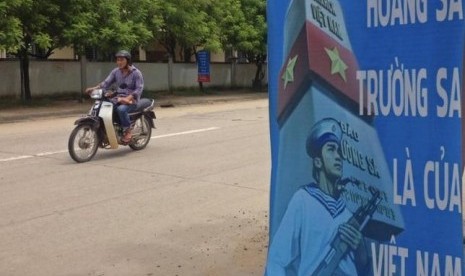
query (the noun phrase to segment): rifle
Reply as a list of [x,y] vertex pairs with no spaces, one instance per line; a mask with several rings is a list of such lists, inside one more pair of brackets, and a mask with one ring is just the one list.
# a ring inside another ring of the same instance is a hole
[[[325,256],[315,271],[311,276],[328,276],[333,275],[339,265],[340,262],[346,255],[350,250],[350,248],[348,244],[342,240],[339,233],[337,233],[331,242],[331,247],[329,251]],[[353,215],[348,221],[349,224],[357,228],[359,231],[365,227],[365,226],[371,218],[377,207],[381,201],[380,192],[376,188],[370,187],[369,189],[372,196],[370,200],[364,205],[359,207]]]

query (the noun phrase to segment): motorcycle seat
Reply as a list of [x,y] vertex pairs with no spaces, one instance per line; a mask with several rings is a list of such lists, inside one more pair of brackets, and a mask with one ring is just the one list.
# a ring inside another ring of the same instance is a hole
[[144,98],[142,98],[138,101],[137,105],[136,110],[130,114],[143,112],[145,111],[149,111],[153,109],[154,107],[155,101],[152,99]]

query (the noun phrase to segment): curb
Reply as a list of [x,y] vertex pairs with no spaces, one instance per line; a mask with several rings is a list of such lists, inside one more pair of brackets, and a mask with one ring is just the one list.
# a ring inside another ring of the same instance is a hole
[[[92,101],[81,103],[74,101],[69,102],[63,102],[56,105],[44,107],[23,107],[4,110],[0,110],[0,124],[14,123],[16,122],[33,121],[52,117],[63,118],[84,115],[87,113],[92,106]],[[268,93],[260,92],[255,93],[247,93],[220,95],[213,95],[191,96],[186,97],[180,96],[165,96],[155,99],[155,108],[172,108],[180,106],[206,104],[210,104],[223,102],[246,101],[268,98]]]

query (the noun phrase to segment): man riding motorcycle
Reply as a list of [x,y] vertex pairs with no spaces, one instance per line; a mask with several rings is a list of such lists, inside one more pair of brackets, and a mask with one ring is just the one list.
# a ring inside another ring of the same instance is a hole
[[141,97],[144,85],[144,81],[141,71],[132,65],[131,54],[125,50],[121,50],[115,54],[117,67],[113,69],[104,81],[94,87],[87,88],[85,93],[89,93],[96,89],[102,88],[106,92],[115,82],[117,87],[116,92],[107,92],[106,97],[112,97],[111,101],[119,117],[121,126],[122,126],[124,133],[122,140],[125,143],[129,143],[132,137],[129,113],[133,112],[136,109],[138,101]]

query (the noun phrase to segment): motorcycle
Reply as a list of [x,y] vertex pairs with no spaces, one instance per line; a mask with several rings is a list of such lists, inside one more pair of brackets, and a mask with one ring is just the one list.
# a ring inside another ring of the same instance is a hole
[[90,93],[90,97],[95,100],[95,102],[86,116],[75,121],[76,126],[70,135],[68,143],[68,150],[70,155],[73,160],[79,163],[90,161],[96,153],[99,147],[105,149],[117,149],[120,145],[129,147],[134,150],[141,150],[145,148],[151,139],[152,128],[155,128],[154,119],[156,118],[154,110],[154,99],[142,98],[138,101],[136,111],[129,113],[130,117],[132,133],[132,137],[129,143],[122,142],[123,130],[119,122],[118,116],[114,111],[113,104],[110,100],[111,96],[106,94],[102,89],[95,89]]

